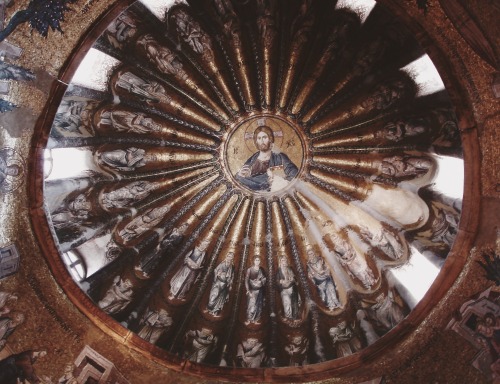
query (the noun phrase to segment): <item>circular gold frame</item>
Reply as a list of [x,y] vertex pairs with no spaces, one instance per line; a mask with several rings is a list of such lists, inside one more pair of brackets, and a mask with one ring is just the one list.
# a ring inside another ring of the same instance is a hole
[[395,0],[387,0],[381,1],[414,32],[419,42],[431,57],[439,70],[457,111],[464,155],[465,173],[465,182],[462,214],[458,234],[445,263],[434,283],[421,301],[406,318],[379,341],[351,356],[313,365],[297,367],[249,369],[212,367],[187,361],[158,348],[143,340],[101,311],[95,305],[72,279],[61,259],[56,245],[53,239],[44,209],[43,197],[44,161],[43,153],[47,143],[50,128],[59,103],[76,68],[93,43],[111,21],[124,9],[133,2],[129,0],[116,3],[100,17],[75,48],[74,53],[62,69],[52,90],[47,104],[37,123],[31,149],[29,169],[29,195],[31,220],[36,236],[54,277],[63,290],[78,309],[104,332],[114,337],[117,341],[163,365],[176,371],[189,373],[208,379],[271,382],[307,381],[346,376],[351,372],[365,367],[378,358],[383,353],[393,352],[401,341],[417,328],[446,294],[459,275],[466,261],[477,231],[480,206],[479,201],[480,195],[479,184],[475,180],[479,174],[480,162],[477,127],[471,107],[461,84],[462,80],[446,60],[446,54],[439,50],[422,26],[408,16],[400,3]]

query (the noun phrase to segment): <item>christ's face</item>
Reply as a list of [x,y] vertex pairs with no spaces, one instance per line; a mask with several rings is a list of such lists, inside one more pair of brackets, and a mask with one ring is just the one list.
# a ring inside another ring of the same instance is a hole
[[265,152],[270,150],[271,146],[271,141],[267,133],[265,132],[259,132],[255,140],[256,145],[258,150],[261,151]]

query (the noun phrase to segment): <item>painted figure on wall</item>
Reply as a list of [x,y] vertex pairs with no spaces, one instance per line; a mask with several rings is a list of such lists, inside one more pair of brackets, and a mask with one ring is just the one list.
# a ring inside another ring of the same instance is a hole
[[213,0],[213,3],[216,13],[220,20],[224,34],[229,38],[233,37],[233,42],[236,46],[240,46],[241,44],[239,37],[239,32],[240,28],[237,16],[230,1],[226,0]]
[[70,200],[66,202],[64,207],[62,207],[52,214],[52,223],[56,229],[61,229],[68,226],[81,223],[89,219],[92,209],[91,203],[87,197],[83,194],[78,194],[77,196]]
[[476,325],[477,339],[480,345],[482,345],[487,354],[491,357],[492,362],[489,367],[491,372],[491,375],[494,380],[500,378],[500,317],[488,312],[482,318],[478,320]]
[[201,330],[191,330],[186,333],[186,339],[191,340],[191,344],[189,348],[185,351],[185,357],[189,360],[197,363],[201,363],[206,359],[207,355],[215,349],[218,339],[212,332],[211,330],[206,328],[202,328]]
[[98,306],[104,311],[109,314],[115,314],[121,311],[126,308],[131,301],[133,296],[133,285],[131,281],[127,279],[123,280],[120,276],[116,276],[113,281],[112,285],[107,292],[103,299],[98,302]]
[[25,171],[25,165],[21,156],[13,149],[6,147],[0,149],[0,193],[9,193],[14,191],[22,184],[24,180],[23,176]]
[[166,205],[154,208],[148,210],[143,214],[135,218],[129,223],[123,229],[119,231],[118,235],[126,242],[134,239],[141,235],[148,230],[154,229],[165,217],[165,215],[169,212],[171,208],[171,204],[166,204]]
[[386,228],[382,227],[375,233],[366,227],[361,226],[360,230],[362,238],[368,242],[372,247],[378,248],[386,254],[390,258],[394,260],[400,259],[404,255],[405,251],[403,244],[397,235],[391,231],[387,230]]
[[163,309],[158,310],[160,311],[150,311],[148,310],[141,320],[140,324],[141,327],[138,333],[138,336],[147,341],[153,344],[155,344],[161,336],[172,324],[172,319],[167,311]]
[[3,157],[0,156],[0,186],[7,178],[11,177],[15,177],[19,175],[20,173],[19,167],[15,165],[11,165],[7,164],[7,160]]
[[254,323],[259,321],[264,305],[264,290],[267,279],[264,270],[260,265],[261,261],[257,255],[254,259],[253,265],[247,269],[245,279],[245,284],[247,295],[247,307],[246,314],[247,322]]
[[135,270],[143,276],[143,277],[148,278],[152,275],[159,264],[165,253],[169,252],[179,245],[183,241],[185,233],[188,227],[188,223],[184,223],[178,227],[176,227],[160,242],[154,251],[145,256],[135,268]]
[[377,341],[380,337],[375,330],[365,310],[357,310],[356,316],[359,323],[360,328],[363,332],[368,345],[370,345]]
[[73,373],[75,366],[72,364],[67,364],[65,368],[63,376],[60,377],[57,383],[58,384],[79,384]]
[[324,260],[313,248],[309,248],[307,252],[308,256],[307,268],[309,277],[316,287],[321,300],[330,310],[340,307],[341,305],[338,299],[334,282],[330,271]]
[[111,125],[118,132],[123,132],[139,134],[146,134],[154,132],[159,132],[161,129],[161,125],[155,123],[155,122],[152,118],[148,117],[143,113],[124,110],[112,110],[101,113],[100,118],[100,124]]
[[11,312],[8,316],[4,316],[0,317],[0,350],[2,350],[7,343],[7,339],[14,331],[17,327],[23,323],[25,319],[24,314],[17,312]]
[[174,14],[177,32],[182,40],[190,46],[193,51],[206,57],[207,58],[213,58],[213,53],[209,38],[201,29],[200,25],[189,17],[188,14],[181,10],[179,10]]
[[137,26],[135,20],[131,17],[125,13],[122,13],[113,21],[107,29],[106,32],[107,37],[112,46],[116,48],[121,48],[128,40],[134,36],[137,31]]
[[391,289],[387,294],[381,293],[376,299],[376,303],[365,310],[369,318],[374,321],[386,331],[388,331],[394,327],[400,322],[402,321],[405,316],[402,307],[395,299],[394,294]]
[[428,173],[433,166],[433,163],[431,159],[425,157],[411,156],[403,156],[395,155],[397,156],[388,157],[383,159],[379,167],[379,171],[383,176],[398,179],[407,179],[422,176]]
[[275,18],[276,10],[275,3],[271,0],[257,0],[257,23],[259,34],[262,38],[266,47],[270,48],[273,37],[276,32],[276,23]]
[[144,149],[134,147],[130,147],[124,150],[119,149],[103,152],[98,155],[98,163],[119,171],[134,171],[141,167],[145,166],[147,163],[156,159],[154,155],[148,155]]
[[9,384],[26,383],[26,381],[32,384],[36,384],[40,383],[40,378],[37,376],[33,366],[38,359],[48,355],[45,350],[38,351],[28,350],[26,351],[12,355],[0,361],[0,383],[5,384]]
[[62,132],[67,132],[71,133],[82,134],[82,129],[86,130],[87,132],[92,133],[92,117],[94,110],[98,104],[96,101],[69,99],[63,99],[60,104],[54,120],[54,127]]
[[182,63],[178,55],[169,49],[159,44],[151,35],[148,34],[143,36],[137,41],[137,45],[142,46],[148,57],[157,67],[162,73],[175,76],[183,80],[187,78],[188,74],[184,71]]
[[78,384],[78,382],[73,373],[74,369],[75,368],[73,364],[67,364],[65,368],[63,376],[61,376],[57,382],[57,384]]
[[298,289],[297,283],[293,269],[289,266],[287,257],[283,254],[279,259],[279,266],[277,274],[277,280],[282,300],[283,308],[283,313],[286,318],[293,320],[298,318],[301,302],[301,298]]
[[434,213],[434,219],[431,228],[432,233],[430,239],[431,243],[437,244],[441,243],[447,246],[451,246],[458,232],[459,213],[455,208],[439,204],[433,204],[432,209]]
[[332,339],[336,354],[337,359],[338,358],[350,355],[360,350],[361,350],[362,346],[361,342],[352,329],[347,323],[346,321],[342,321],[336,326],[329,329],[329,334]]
[[417,136],[425,132],[429,123],[423,119],[410,119],[406,120],[389,121],[381,130],[376,132],[375,137],[380,138],[395,142],[398,142],[408,138]]
[[248,368],[257,368],[261,367],[265,364],[266,360],[266,355],[264,345],[258,339],[254,338],[249,338],[238,345],[237,350],[237,366]]
[[100,199],[101,203],[106,209],[119,208],[126,208],[131,207],[131,205],[144,199],[150,194],[156,183],[145,181],[135,181],[115,190],[105,193],[103,193]]
[[171,96],[166,91],[165,87],[156,81],[143,79],[130,72],[125,72],[120,76],[116,82],[116,86],[148,102],[155,103],[162,101],[167,102],[171,100]]
[[[268,191],[280,189],[287,185],[299,172],[298,168],[289,158],[286,154],[273,151],[273,145],[275,140],[273,130],[269,127],[265,125],[261,125],[254,131],[253,138],[254,143],[258,151],[249,158],[235,176],[236,180],[246,187],[254,191]],[[284,174],[284,178],[276,173],[281,170]],[[278,185],[273,187],[273,183]]]
[[302,336],[296,336],[291,339],[290,344],[285,346],[285,350],[290,358],[289,362],[289,366],[300,366],[308,364],[307,354],[309,346],[309,341],[306,337]]
[[364,287],[368,289],[375,285],[377,281],[365,258],[361,255],[345,240],[339,236],[332,234],[330,236],[333,246],[333,251],[339,260],[341,265],[345,267],[351,277],[356,278],[361,281]]
[[18,297],[17,295],[8,292],[0,291],[0,316],[6,315],[6,314],[10,313],[11,309],[7,306],[8,302],[10,302],[17,301]]
[[207,306],[208,311],[213,315],[217,315],[222,311],[224,304],[229,300],[229,293],[234,276],[234,252],[229,252],[226,257],[215,269],[213,273],[214,278],[210,292],[209,299]]
[[192,250],[187,253],[184,259],[184,263],[171,280],[170,294],[169,298],[184,299],[187,294],[196,280],[200,271],[203,269],[203,262],[206,255],[206,250],[210,243],[208,239],[204,239]]

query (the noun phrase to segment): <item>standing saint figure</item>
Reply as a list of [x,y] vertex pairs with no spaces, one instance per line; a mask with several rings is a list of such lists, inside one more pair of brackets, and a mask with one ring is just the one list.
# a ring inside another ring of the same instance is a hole
[[249,338],[239,343],[237,349],[237,359],[238,357],[237,365],[246,368],[258,368],[262,366],[266,361],[266,355],[264,345],[258,339],[254,338]]
[[146,154],[145,150],[141,148],[131,147],[124,150],[120,149],[112,150],[103,152],[98,155],[98,165],[105,165],[111,168],[122,171],[134,171],[138,168],[145,166],[149,161],[154,160],[153,156]]
[[[236,180],[249,189],[256,191],[268,191],[280,189],[286,186],[299,172],[298,168],[289,158],[286,154],[280,152],[278,153],[273,151],[273,145],[275,140],[273,130],[269,127],[265,125],[261,125],[254,131],[253,140],[258,151],[249,158],[235,176]],[[284,179],[280,176],[273,174],[273,170],[277,170],[282,169],[285,175]],[[279,188],[275,186],[279,184]]]
[[155,250],[148,254],[140,260],[139,264],[134,267],[135,270],[145,278],[149,278],[158,266],[163,256],[177,246],[183,241],[185,232],[188,227],[188,223],[184,223],[178,227],[176,227],[159,243]]
[[290,358],[289,362],[289,366],[300,366],[308,364],[307,353],[309,346],[309,341],[307,337],[301,336],[295,336],[290,339],[290,344],[286,345],[284,348]]
[[210,291],[209,300],[207,307],[209,312],[213,315],[217,315],[221,312],[224,305],[227,301],[229,296],[229,293],[234,276],[234,266],[233,262],[234,258],[234,252],[229,252],[226,257],[214,270],[214,280]]
[[107,292],[103,299],[98,302],[98,306],[104,311],[109,314],[113,314],[117,313],[121,311],[131,302],[133,295],[133,285],[131,281],[127,279],[123,280],[120,276],[116,276],[113,281],[113,284]]
[[376,303],[365,309],[365,311],[370,319],[375,321],[381,327],[388,331],[394,327],[403,320],[405,316],[403,309],[395,299],[393,291],[389,290],[388,294],[382,293],[375,299]]
[[324,260],[312,248],[307,251],[308,257],[307,268],[308,266],[308,275],[315,285],[322,301],[331,310],[341,306],[338,299],[333,279],[331,273]]
[[140,134],[148,134],[154,132],[159,132],[162,126],[158,124],[151,118],[142,113],[125,110],[111,110],[102,112],[100,116],[100,124],[110,125],[119,132],[135,133]]
[[145,232],[149,230],[153,230],[155,226],[159,224],[165,217],[172,207],[171,203],[166,205],[154,208],[149,209],[143,214],[136,217],[126,225],[123,229],[119,231],[118,235],[122,238],[124,242],[128,242],[141,235]]
[[289,265],[286,255],[282,255],[279,259],[279,266],[277,274],[277,280],[280,290],[283,306],[284,316],[289,319],[297,319],[301,302],[301,298],[298,291],[297,283],[293,269]]
[[107,209],[118,208],[126,208],[144,199],[149,196],[155,186],[155,183],[144,181],[135,181],[122,187],[111,191],[102,193],[100,197],[100,202],[103,207]]
[[336,357],[338,358],[350,355],[358,351],[362,348],[361,342],[352,329],[347,323],[346,321],[341,321],[338,325],[330,328],[329,333],[336,351]]
[[211,330],[206,328],[202,328],[201,330],[191,330],[186,333],[186,339],[192,339],[191,345],[189,349],[185,352],[185,357],[191,361],[198,363],[200,363],[204,361],[209,353],[214,349],[215,349],[218,339],[215,335],[213,335]]
[[356,278],[362,283],[365,288],[369,289],[377,283],[377,280],[373,272],[369,266],[365,258],[361,255],[343,238],[335,234],[331,234],[330,237],[333,244],[333,252],[338,258],[341,265],[347,269],[348,273],[351,277]]
[[192,250],[187,253],[184,259],[184,262],[182,266],[172,278],[169,298],[183,299],[191,288],[197,277],[200,270],[203,269],[203,262],[206,255],[206,250],[210,243],[208,239],[204,239]]
[[245,283],[247,294],[247,322],[257,322],[260,318],[264,304],[264,287],[267,279],[264,270],[260,265],[261,259],[256,255],[253,266],[249,267],[246,272]]
[[141,328],[138,333],[138,336],[147,341],[153,344],[155,344],[163,333],[172,325],[172,319],[169,314],[165,309],[161,309],[158,311],[154,311],[148,310],[141,320],[140,324]]
[[360,231],[362,238],[366,241],[373,247],[379,248],[382,251],[389,257],[394,260],[400,259],[405,253],[405,248],[400,239],[398,235],[391,231],[383,227],[380,228],[377,233],[373,233],[368,227],[360,226]]

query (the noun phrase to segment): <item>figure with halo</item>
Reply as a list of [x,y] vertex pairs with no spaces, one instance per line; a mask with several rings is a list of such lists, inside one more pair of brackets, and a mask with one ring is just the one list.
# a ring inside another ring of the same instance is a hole
[[275,139],[273,131],[271,128],[264,124],[264,121],[259,121],[259,125],[255,130],[253,136],[253,140],[258,152],[254,153],[244,164],[240,170],[235,175],[236,180],[246,187],[254,191],[265,191],[270,192],[284,188],[298,173],[299,169],[290,159],[286,154],[273,150],[273,147]]

